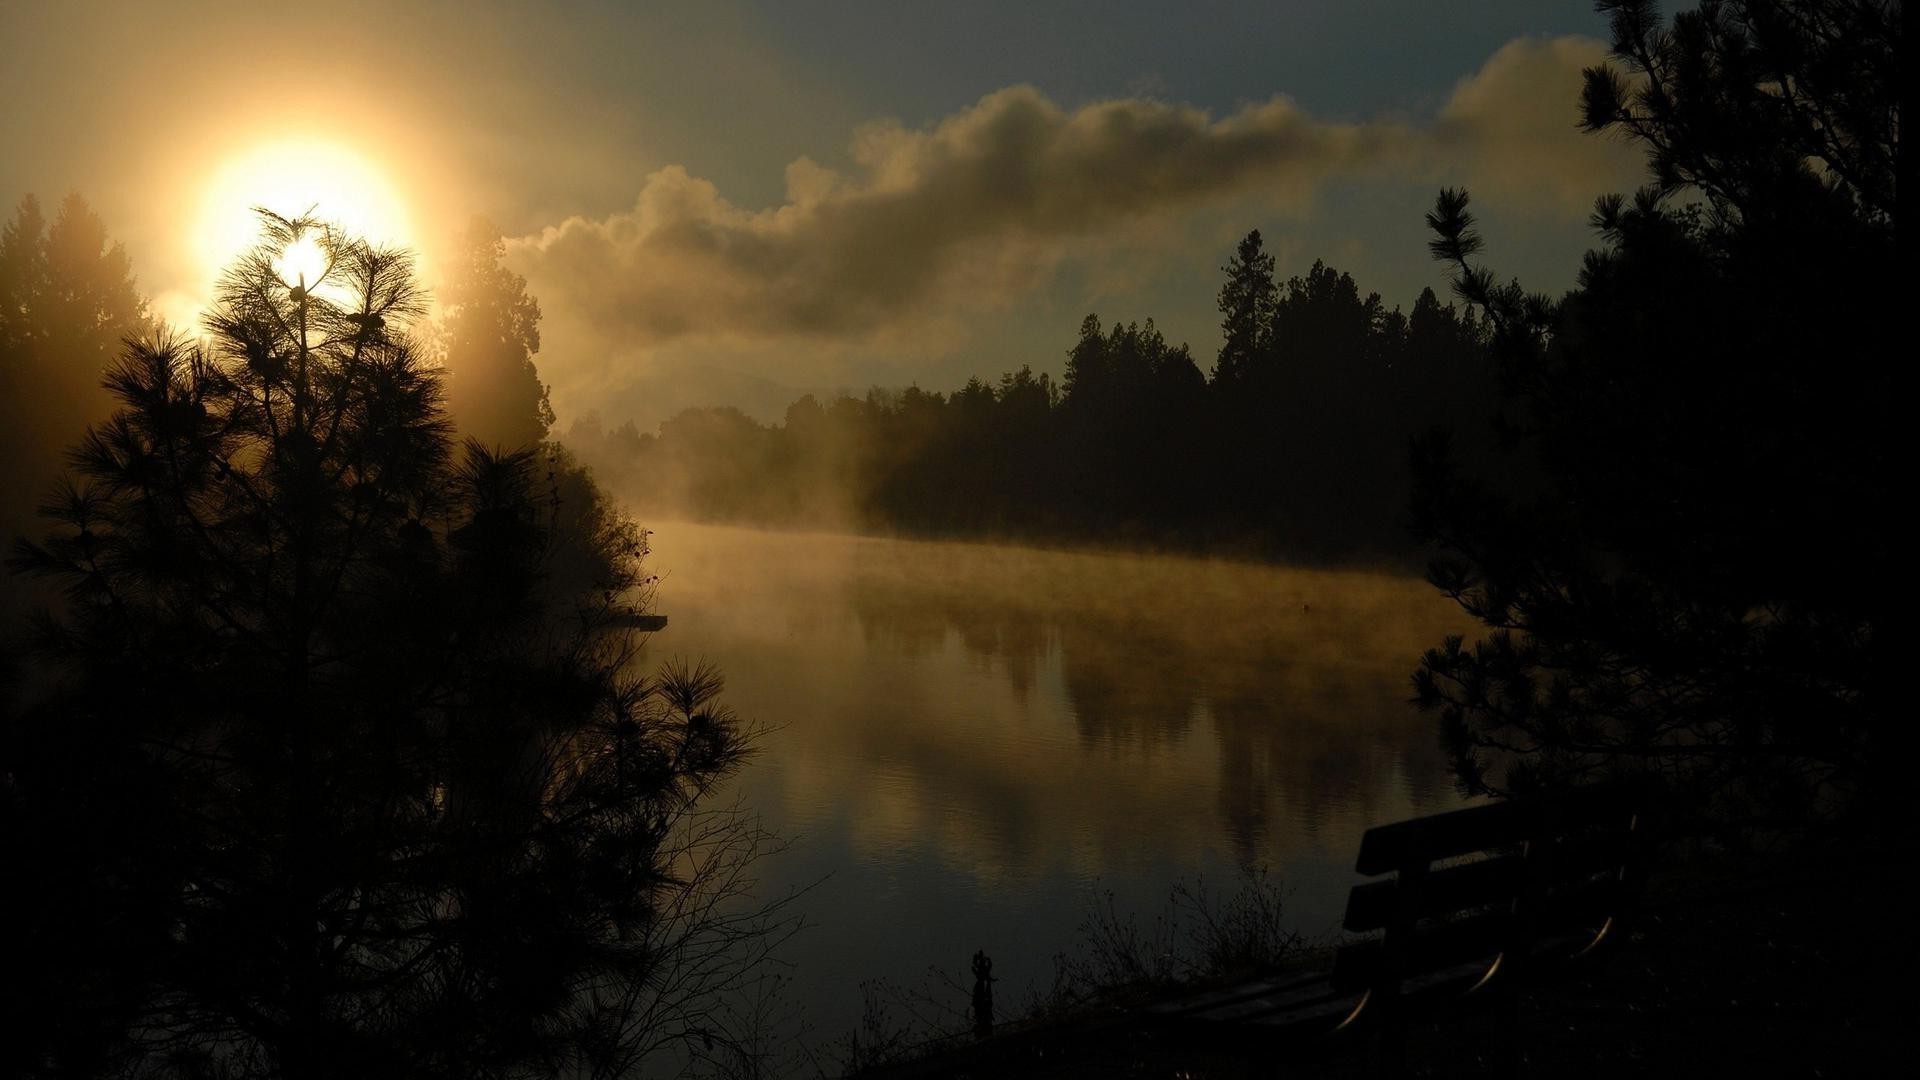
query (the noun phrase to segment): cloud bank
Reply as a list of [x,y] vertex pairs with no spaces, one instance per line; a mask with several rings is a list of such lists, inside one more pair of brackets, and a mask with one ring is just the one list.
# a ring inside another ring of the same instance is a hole
[[1260,186],[1280,198],[1304,198],[1329,174],[1373,164],[1405,141],[1394,128],[1317,124],[1283,98],[1214,121],[1198,110],[1139,100],[1105,101],[1068,112],[1029,86],[1000,90],[925,132],[879,123],[857,133],[852,154],[863,175],[847,178],[802,157],[787,167],[787,202],[776,208],[749,211],[728,202],[712,184],[673,166],[649,175],[632,210],[596,221],[575,217],[518,246],[518,256],[543,295],[562,293],[595,322],[653,343],[695,333],[751,337],[861,334],[914,315],[933,294],[960,278],[983,301],[1032,285],[1037,271],[1062,244]]
[[712,183],[672,166],[647,176],[632,209],[600,219],[575,217],[512,244],[511,256],[547,309],[561,365],[588,339],[596,356],[680,344],[736,347],[854,345],[929,325],[953,310],[1000,306],[1048,283],[1060,261],[1199,211],[1251,199],[1296,215],[1330,182],[1381,178],[1425,186],[1457,181],[1533,213],[1582,214],[1595,195],[1634,183],[1637,158],[1630,149],[1576,132],[1579,70],[1604,58],[1604,46],[1587,38],[1517,39],[1460,82],[1431,122],[1332,123],[1315,119],[1284,97],[1246,106],[1227,117],[1144,98],[1106,100],[1067,110],[1027,85],[1000,90],[924,130],[877,122],[854,133],[851,176],[801,158],[787,166],[785,202],[756,210],[730,203]]

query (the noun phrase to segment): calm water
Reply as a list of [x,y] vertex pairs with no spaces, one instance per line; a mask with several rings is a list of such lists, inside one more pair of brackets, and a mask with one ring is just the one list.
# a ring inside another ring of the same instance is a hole
[[1288,569],[1162,557],[1067,554],[1003,546],[866,539],[652,522],[660,608],[672,621],[648,652],[712,659],[728,674],[727,701],[743,715],[776,728],[739,783],[741,794],[793,848],[765,868],[767,889],[820,881],[801,903],[811,926],[787,953],[817,1037],[841,1034],[857,1019],[863,980],[918,981],[931,964],[961,972],[975,948],[994,956],[1003,1002],[1050,978],[1053,954],[1071,946],[1089,899],[1111,889],[1119,906],[1151,917],[1183,877],[1231,887],[1241,866],[1266,865],[1281,877],[1294,926],[1310,934],[1329,930],[1341,912],[1359,834],[1372,825],[1455,804],[1431,723],[1404,704],[1419,651],[1464,626],[1453,607],[1418,580],[1370,573]]

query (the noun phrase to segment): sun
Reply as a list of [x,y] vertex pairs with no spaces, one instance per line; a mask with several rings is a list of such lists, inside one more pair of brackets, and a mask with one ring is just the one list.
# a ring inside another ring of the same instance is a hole
[[275,269],[281,279],[290,285],[310,286],[320,282],[327,269],[327,253],[318,236],[308,234],[285,248],[275,261]]
[[[214,169],[203,190],[195,235],[196,255],[209,282],[259,238],[259,220],[253,209],[258,206],[290,218],[308,213],[351,234],[377,243],[410,246],[413,232],[405,200],[386,174],[367,158],[343,144],[316,138],[262,142],[234,155]],[[314,277],[323,263],[316,244],[306,240],[283,253],[277,263],[291,283],[304,273]]]

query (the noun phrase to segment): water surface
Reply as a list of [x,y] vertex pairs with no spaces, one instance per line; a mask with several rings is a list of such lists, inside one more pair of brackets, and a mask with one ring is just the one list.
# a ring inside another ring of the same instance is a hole
[[1343,904],[1358,839],[1367,827],[1456,804],[1430,721],[1406,705],[1419,651],[1464,628],[1456,609],[1419,580],[1381,573],[1295,569],[1171,557],[1065,553],[996,545],[906,541],[651,522],[660,607],[671,622],[647,647],[656,661],[672,654],[716,661],[728,676],[727,700],[738,712],[773,728],[739,783],[740,795],[794,846],[764,869],[767,890],[818,881],[800,903],[811,926],[788,951],[814,1033],[831,1037],[854,1024],[865,979],[917,982],[931,964],[961,972],[975,948],[993,955],[1004,1001],[1049,978],[1054,954],[1071,945],[1090,898],[1110,889],[1118,906],[1151,917],[1182,878],[1232,886],[1242,868],[1266,866],[1283,881],[1294,926],[1311,935],[1330,930]]

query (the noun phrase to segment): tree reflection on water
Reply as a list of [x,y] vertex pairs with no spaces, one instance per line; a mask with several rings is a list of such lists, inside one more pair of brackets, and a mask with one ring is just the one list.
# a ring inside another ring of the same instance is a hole
[[1138,555],[1066,553],[978,544],[912,542],[671,524],[657,537],[675,629],[661,643],[715,657],[741,675],[732,691],[750,708],[763,693],[790,722],[766,764],[773,772],[841,777],[848,782],[786,784],[788,811],[838,818],[831,807],[793,802],[842,803],[871,842],[940,846],[942,856],[1006,872],[1062,856],[1095,873],[1148,849],[1172,853],[1226,845],[1241,865],[1275,860],[1288,851],[1346,847],[1370,824],[1436,807],[1454,798],[1429,727],[1408,707],[1408,677],[1422,648],[1453,627],[1457,616],[1415,579],[1386,574],[1287,568]]

